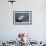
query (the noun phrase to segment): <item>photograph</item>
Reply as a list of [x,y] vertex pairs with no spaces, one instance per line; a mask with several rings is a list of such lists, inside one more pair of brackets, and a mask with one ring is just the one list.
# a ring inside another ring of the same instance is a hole
[[19,25],[23,24],[27,25],[25,24],[32,24],[32,11],[13,11],[13,24],[19,24]]

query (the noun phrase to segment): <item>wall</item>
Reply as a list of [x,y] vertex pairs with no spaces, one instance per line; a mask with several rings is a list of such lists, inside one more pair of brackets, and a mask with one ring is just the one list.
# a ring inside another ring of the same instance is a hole
[[[45,5],[42,4],[44,4],[42,0],[17,0],[16,3],[13,4],[13,5],[6,0],[0,0],[0,40],[12,40],[10,39],[14,40],[15,40],[15,39],[17,36],[18,32],[25,32],[29,34],[31,34],[31,38],[38,41],[43,40],[45,40],[46,38],[44,38],[45,36],[43,35],[46,35],[45,33],[46,31],[45,32],[46,28],[43,27],[46,27],[46,23],[45,25],[46,22],[45,21],[46,17],[43,12],[45,12],[44,9],[45,8],[41,8]],[[28,11],[32,11],[32,25],[13,25],[13,12],[11,11],[24,11],[24,10]],[[42,10],[42,9],[43,9],[43,10]]]

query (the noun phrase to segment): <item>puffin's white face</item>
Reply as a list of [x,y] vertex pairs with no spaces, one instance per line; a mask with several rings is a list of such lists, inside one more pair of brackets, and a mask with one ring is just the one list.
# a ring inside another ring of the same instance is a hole
[[22,20],[24,18],[23,14],[22,16],[20,16],[19,15],[18,20]]

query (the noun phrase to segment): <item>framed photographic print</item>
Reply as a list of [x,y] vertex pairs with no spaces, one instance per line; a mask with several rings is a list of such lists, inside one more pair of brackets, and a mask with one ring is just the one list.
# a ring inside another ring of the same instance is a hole
[[18,25],[25,25],[32,24],[32,11],[13,11],[13,24]]

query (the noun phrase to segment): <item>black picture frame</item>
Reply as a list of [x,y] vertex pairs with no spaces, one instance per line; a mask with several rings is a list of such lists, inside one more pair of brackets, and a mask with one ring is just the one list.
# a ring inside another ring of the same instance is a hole
[[16,25],[30,25],[31,24],[32,26],[32,11],[13,11],[13,24]]

